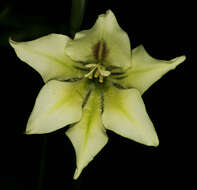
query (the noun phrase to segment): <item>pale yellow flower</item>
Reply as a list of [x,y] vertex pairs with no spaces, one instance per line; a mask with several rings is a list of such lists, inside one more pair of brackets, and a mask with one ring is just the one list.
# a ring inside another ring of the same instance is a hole
[[36,134],[49,133],[59,129],[65,126],[70,125],[66,133],[75,148],[77,167],[73,179],[77,179],[82,171],[100,150],[104,147],[108,140],[106,133],[106,128],[122,136],[143,144],[150,146],[158,146],[159,142],[155,129],[146,111],[141,95],[154,83],[166,73],[174,68],[185,60],[185,56],[181,56],[168,61],[158,60],[150,57],[141,44],[131,51],[130,42],[126,32],[121,29],[112,11],[107,11],[106,14],[100,15],[95,24],[91,29],[79,32],[75,36],[73,40],[67,36],[58,34],[51,34],[32,41],[24,42],[15,42],[10,39],[10,44],[14,49],[18,57],[39,72],[46,84],[41,90],[36,100],[35,105],[28,122],[26,132],[28,134]]

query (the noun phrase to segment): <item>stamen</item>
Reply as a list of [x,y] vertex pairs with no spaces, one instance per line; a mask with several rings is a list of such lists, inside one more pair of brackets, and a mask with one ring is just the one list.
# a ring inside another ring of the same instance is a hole
[[93,79],[93,73],[91,73],[88,77],[89,79]]
[[104,77],[106,77],[110,75],[111,73],[111,72],[104,69],[106,68],[99,64],[88,64],[84,66],[90,69],[90,72],[85,75],[85,77],[90,79],[97,78],[99,79],[97,80],[101,83],[103,83]]
[[110,75],[111,73],[108,71],[104,70],[100,70],[101,75],[106,77]]
[[92,79],[93,77],[93,73],[96,68],[93,68],[90,72],[85,75],[86,78]]
[[94,75],[95,78],[98,78],[99,74],[100,74],[98,69],[97,69]]
[[101,75],[99,75],[99,82],[102,83],[103,83],[103,76]]
[[88,68],[97,67],[97,64],[88,64],[84,66]]

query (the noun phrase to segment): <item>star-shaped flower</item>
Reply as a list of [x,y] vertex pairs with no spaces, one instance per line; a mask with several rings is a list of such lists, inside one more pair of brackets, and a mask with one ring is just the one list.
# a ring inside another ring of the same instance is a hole
[[73,40],[67,36],[58,34],[51,34],[29,42],[15,42],[10,40],[11,45],[20,59],[28,64],[40,73],[45,83],[36,100],[35,105],[27,124],[26,134],[36,134],[49,133],[59,129],[65,126],[70,125],[66,133],[75,148],[77,167],[73,179],[77,179],[82,171],[100,150],[104,147],[108,140],[106,133],[106,128],[122,136],[143,144],[150,146],[158,146],[159,142],[155,129],[147,113],[141,96],[149,87],[166,73],[174,68],[185,60],[185,56],[180,56],[169,61],[157,60],[148,55],[142,44],[131,51],[129,38],[126,33],[120,28],[112,11],[107,11],[106,13],[99,16],[95,24],[91,29],[82,31],[76,34]]

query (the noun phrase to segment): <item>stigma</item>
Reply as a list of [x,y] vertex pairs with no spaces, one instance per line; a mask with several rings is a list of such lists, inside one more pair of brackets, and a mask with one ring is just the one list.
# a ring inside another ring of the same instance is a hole
[[100,83],[103,83],[104,77],[108,77],[111,73],[110,71],[105,70],[105,67],[100,64],[88,64],[84,66],[90,69],[88,73],[85,75],[85,79],[86,78],[92,79],[97,78]]

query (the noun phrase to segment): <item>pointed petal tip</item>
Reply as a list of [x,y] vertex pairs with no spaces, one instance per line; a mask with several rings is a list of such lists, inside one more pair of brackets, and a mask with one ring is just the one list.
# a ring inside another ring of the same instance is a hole
[[186,60],[186,55],[183,55],[179,57],[182,59],[182,62]]
[[180,56],[176,58],[175,59],[175,63],[179,64],[183,62],[184,60],[185,62],[186,57],[187,56],[183,55],[181,56]]
[[24,133],[24,134],[29,135],[33,134],[31,130],[27,129],[26,130]]
[[11,37],[9,37],[8,41],[11,46],[13,47],[17,42],[14,41],[14,39],[13,41]]
[[29,129],[27,128],[25,132],[23,133],[27,135],[40,134],[45,134],[53,132],[54,131],[47,131],[41,130]]
[[153,142],[151,146],[158,147],[159,145],[159,140],[155,140],[157,141]]
[[150,140],[152,141],[150,141],[145,145],[149,146],[158,147],[159,145],[159,140],[157,136],[154,138]]
[[33,123],[28,121],[26,128],[26,131],[23,133],[27,135],[40,134],[44,134],[52,132],[53,131],[47,131],[43,130],[40,128],[34,127],[38,125],[35,125],[35,123],[31,124]]
[[32,130],[32,126],[30,129],[30,127],[27,123],[26,131],[23,133],[27,135],[37,134],[35,130]]
[[75,180],[77,180],[79,178],[81,171],[77,168],[76,168],[73,178]]
[[14,48],[14,46],[15,46],[21,43],[22,42],[15,41],[11,38],[13,37],[9,37],[8,41],[10,45]]
[[109,9],[106,11],[106,15],[111,15],[109,14],[113,15],[114,15],[114,14],[111,9]]
[[103,14],[98,15],[98,18],[103,18],[110,17],[114,17],[115,19],[115,16],[113,12],[111,12],[113,11],[109,9]]
[[107,18],[108,17],[112,17],[111,18],[116,20],[116,16],[115,15],[111,9],[108,9],[105,14]]
[[177,68],[175,67],[177,66],[186,60],[186,56],[184,55],[177,57],[173,59],[172,58],[173,64],[173,68]]

